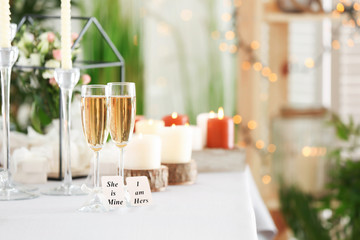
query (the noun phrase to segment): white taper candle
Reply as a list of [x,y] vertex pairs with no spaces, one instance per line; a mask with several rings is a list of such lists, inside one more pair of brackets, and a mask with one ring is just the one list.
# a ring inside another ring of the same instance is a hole
[[71,50],[71,5],[70,0],[61,0],[61,57],[61,63],[62,69],[71,69],[72,67]]
[[3,48],[7,48],[11,47],[11,43],[10,24],[10,7],[9,0],[0,0],[0,47]]

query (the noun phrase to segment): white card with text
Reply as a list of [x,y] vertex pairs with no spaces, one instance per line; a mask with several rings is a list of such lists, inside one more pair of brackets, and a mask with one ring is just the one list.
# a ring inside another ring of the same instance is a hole
[[150,187],[148,179],[146,176],[140,176],[138,177],[130,177],[126,178],[127,186],[127,190],[130,196],[130,202],[131,206],[142,206],[151,205],[152,203],[152,196]]
[[101,178],[102,182],[102,187],[103,193],[106,199],[109,206],[117,208],[117,207],[121,207],[126,206],[125,194],[124,189],[124,185],[123,178],[119,176],[104,176]]

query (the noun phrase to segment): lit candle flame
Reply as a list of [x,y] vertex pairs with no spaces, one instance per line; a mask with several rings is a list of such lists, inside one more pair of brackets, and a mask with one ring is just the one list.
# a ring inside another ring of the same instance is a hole
[[174,127],[177,125],[173,124],[170,126],[174,128]]
[[189,125],[189,123],[185,123],[185,126],[188,127]]
[[178,115],[176,112],[173,112],[171,116],[173,118],[171,119],[176,119]]
[[148,121],[149,125],[152,125],[153,124],[153,120],[151,119]]
[[209,116],[209,118],[215,118],[215,114],[214,111],[210,111]]
[[224,118],[224,109],[221,107],[219,107],[218,112],[218,119],[220,119],[220,120]]

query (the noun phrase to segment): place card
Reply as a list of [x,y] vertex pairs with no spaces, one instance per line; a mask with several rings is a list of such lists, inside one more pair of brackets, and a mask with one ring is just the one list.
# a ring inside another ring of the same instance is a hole
[[117,207],[121,207],[126,206],[125,194],[124,189],[124,185],[123,178],[119,176],[104,176],[100,179],[102,179],[102,187],[103,193],[106,199],[109,206],[117,208]]
[[145,176],[140,176],[138,177],[130,177],[126,178],[127,186],[127,190],[130,196],[130,202],[131,206],[142,206],[151,205],[152,203],[152,197],[149,182],[147,177]]

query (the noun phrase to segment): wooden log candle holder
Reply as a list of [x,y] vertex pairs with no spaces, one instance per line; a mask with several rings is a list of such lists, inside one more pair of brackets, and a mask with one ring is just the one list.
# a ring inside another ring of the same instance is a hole
[[197,166],[195,161],[193,160],[192,160],[188,163],[161,163],[164,165],[168,167],[169,175],[168,184],[171,185],[189,185],[195,183],[197,176]]
[[152,192],[157,192],[164,191],[168,185],[168,177],[169,173],[168,171],[168,167],[161,165],[161,167],[157,169],[136,170],[134,169],[124,169],[124,176],[126,180],[126,177],[145,176],[148,178],[150,186]]

